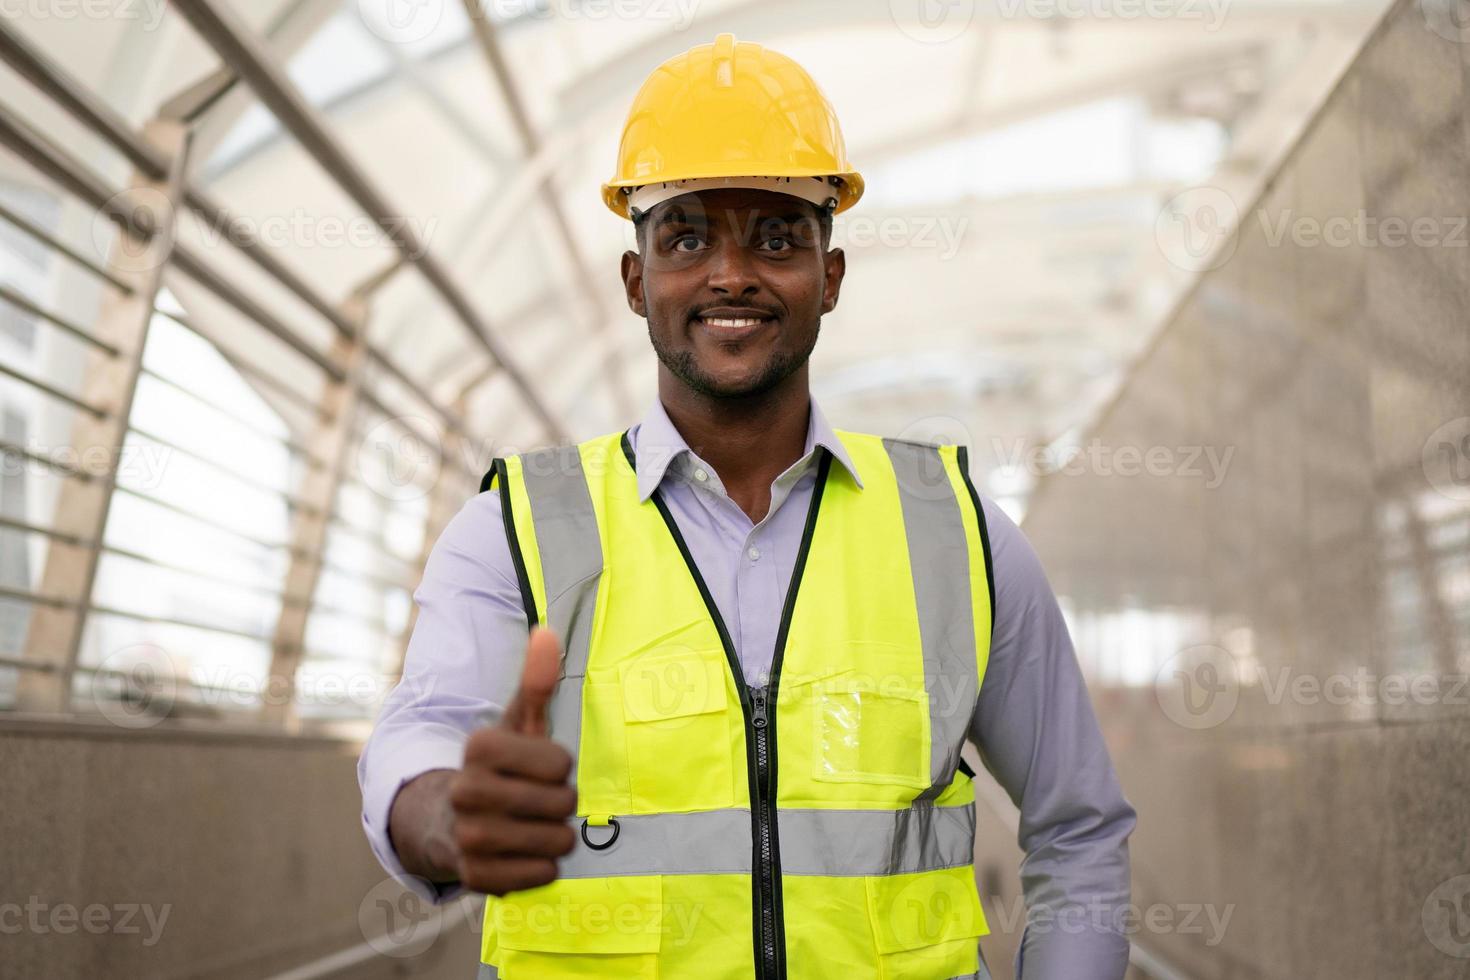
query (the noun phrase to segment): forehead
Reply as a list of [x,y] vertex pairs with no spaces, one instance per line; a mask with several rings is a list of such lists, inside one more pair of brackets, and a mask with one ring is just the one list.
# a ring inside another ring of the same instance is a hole
[[765,190],[740,188],[721,188],[683,194],[660,203],[651,210],[649,217],[650,224],[655,227],[669,223],[707,223],[711,218],[724,215],[740,218],[772,218],[794,222],[817,217],[814,205],[798,197]]

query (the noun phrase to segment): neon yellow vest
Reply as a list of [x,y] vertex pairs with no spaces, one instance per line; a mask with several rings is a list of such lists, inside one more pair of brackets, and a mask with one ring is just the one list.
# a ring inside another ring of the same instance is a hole
[[640,504],[632,453],[624,433],[496,461],[484,485],[499,490],[529,622],[554,626],[565,646],[564,674],[550,709],[551,735],[575,757],[580,841],[551,885],[487,900],[480,976],[505,980],[578,978],[924,980],[975,976],[980,969],[977,938],[988,933],[973,876],[974,795],[969,767],[959,761],[988,657],[993,592],[983,514],[967,473],[965,450],[839,431],[864,484],[862,488],[824,449],[766,688],[747,688],[728,634],[659,492]]

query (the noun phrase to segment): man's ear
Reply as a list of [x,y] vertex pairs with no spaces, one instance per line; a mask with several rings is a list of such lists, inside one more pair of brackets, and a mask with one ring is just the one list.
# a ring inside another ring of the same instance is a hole
[[821,313],[830,313],[837,305],[841,286],[845,273],[845,254],[841,248],[831,248],[826,254],[824,260],[824,283]]
[[631,311],[640,317],[647,319],[647,313],[643,289],[643,263],[641,255],[635,251],[629,250],[624,253],[621,260],[621,274],[625,288],[626,300]]

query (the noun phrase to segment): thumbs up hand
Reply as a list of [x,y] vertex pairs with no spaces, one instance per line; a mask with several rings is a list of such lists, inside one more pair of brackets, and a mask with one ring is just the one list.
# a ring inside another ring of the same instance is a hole
[[531,634],[518,690],[497,724],[478,729],[468,740],[463,767],[450,782],[453,837],[459,853],[459,878],[467,889],[497,895],[550,883],[557,877],[556,859],[572,851],[577,837],[567,820],[576,812],[576,791],[569,781],[573,761],[569,753],[548,736],[547,711],[557,683],[561,650],[558,638],[549,628],[537,627]]

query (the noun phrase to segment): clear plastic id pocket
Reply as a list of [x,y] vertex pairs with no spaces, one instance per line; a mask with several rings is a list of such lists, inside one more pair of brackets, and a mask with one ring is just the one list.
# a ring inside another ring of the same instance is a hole
[[873,783],[926,788],[930,779],[930,742],[929,701],[927,693],[889,684],[864,683],[851,674],[823,678],[811,687],[813,731],[813,779],[826,782]]

